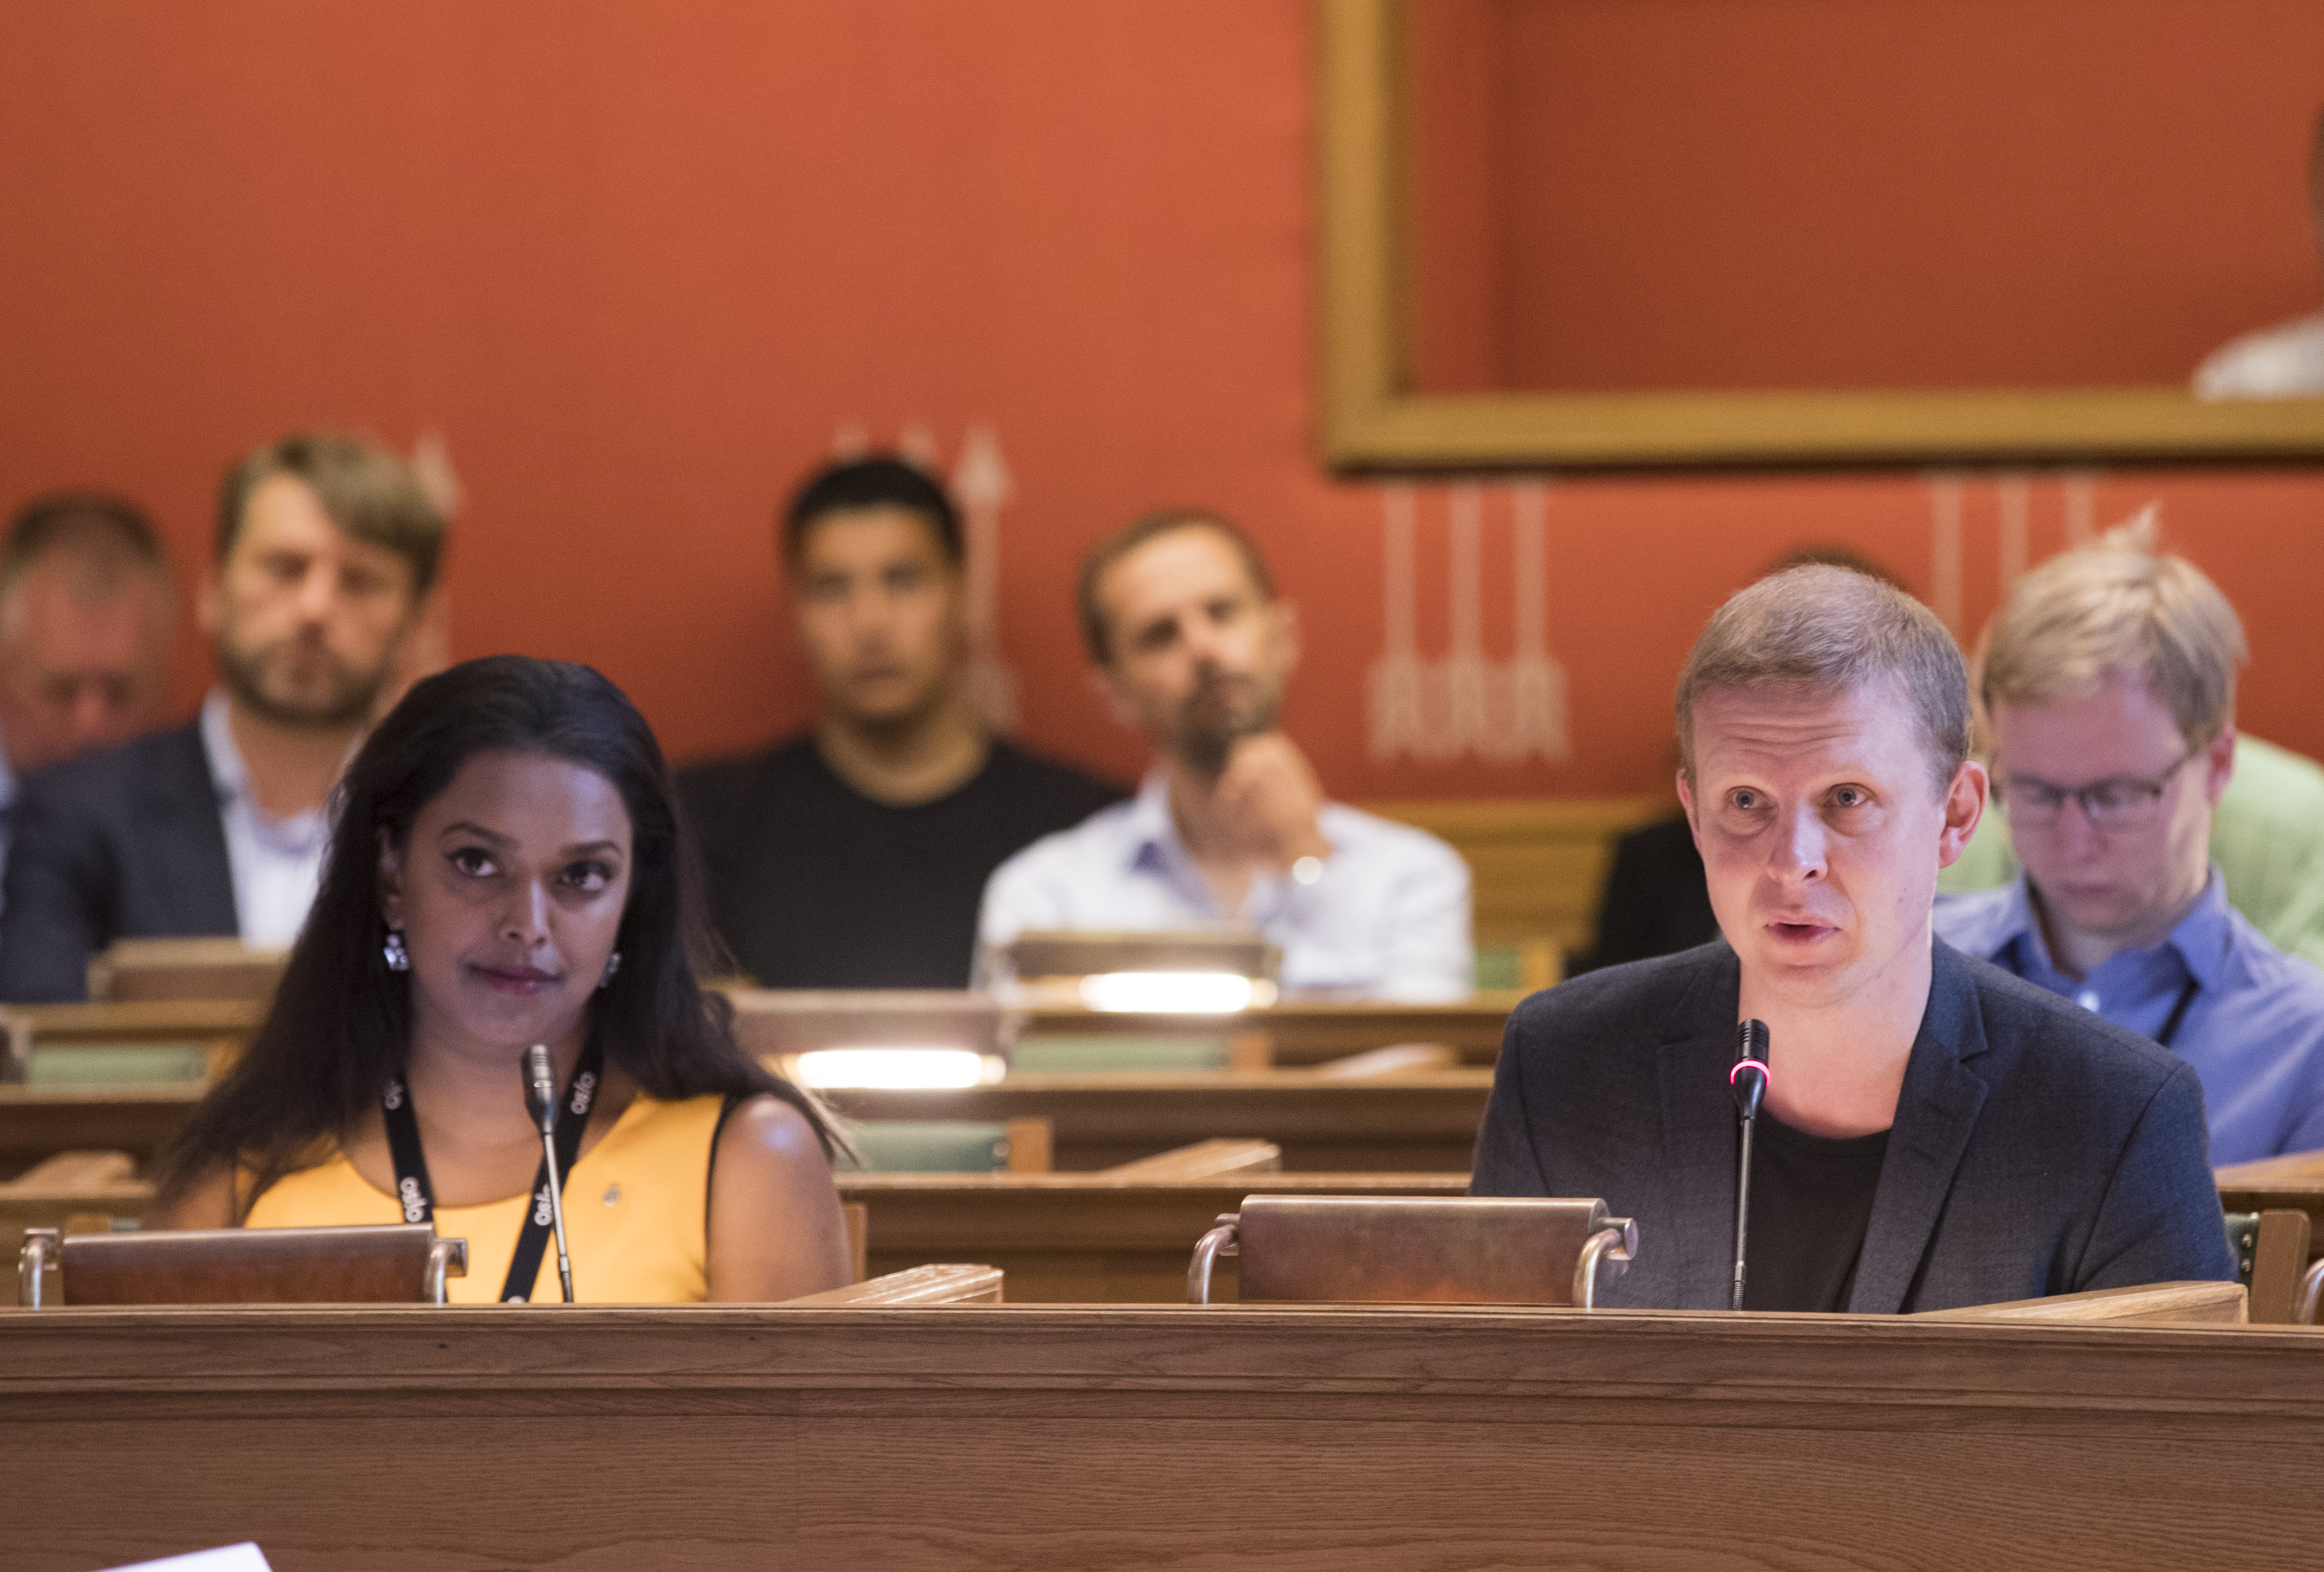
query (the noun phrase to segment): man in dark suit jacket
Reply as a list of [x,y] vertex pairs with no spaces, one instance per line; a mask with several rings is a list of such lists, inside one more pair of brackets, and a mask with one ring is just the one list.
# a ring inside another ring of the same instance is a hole
[[16,809],[14,846],[8,876],[9,914],[0,945],[0,995],[12,1000],[78,998],[88,959],[119,937],[234,935],[239,932],[228,852],[208,755],[197,724],[153,734],[112,749],[80,756],[30,776]]
[[1839,567],[1809,566],[1774,575],[1738,595],[1716,614],[1691,653],[1679,684],[1680,790],[1724,939],[1672,957],[1608,968],[1529,1000],[1511,1019],[1475,1160],[1471,1194],[1599,1197],[1638,1223],[1637,1262],[1602,1293],[1608,1305],[1719,1309],[1729,1302],[1738,1123],[1729,1088],[1738,1019],[1768,1025],[1772,1071],[1754,1150],[1745,1308],[1869,1313],[1922,1310],[2158,1281],[2234,1277],[2209,1164],[2200,1088],[2190,1069],[2130,1033],[1934,941],[1930,922],[1937,870],[1959,855],[1986,803],[1986,774],[1969,756],[1967,674],[1951,636],[1926,609],[1889,586]]
[[[1914,1040],[1849,1290],[1835,1308],[1862,1314],[1923,1310],[2167,1281],[2234,1276],[2204,1148],[2201,1088],[2191,1069],[2153,1043],[1937,942],[1927,1011]],[[1729,1291],[1738,1120],[1729,1091],[1741,968],[1734,950],[1720,940],[1678,955],[1603,970],[1531,998],[1513,1015],[1471,1188],[1478,1195],[1600,1196],[1639,1225],[1637,1262],[1599,1293],[1606,1306],[1726,1308]],[[1770,1198],[1755,1179],[1752,1231],[1773,1226]]]
[[328,828],[326,802],[346,762],[374,717],[417,672],[408,659],[426,622],[445,523],[407,465],[373,442],[330,433],[303,433],[263,447],[230,468],[222,489],[214,562],[201,587],[200,611],[219,679],[197,724],[80,757],[27,776],[15,808],[0,929],[0,1000],[44,1001],[82,998],[88,959],[120,938],[235,936],[256,948],[288,947],[311,903]]

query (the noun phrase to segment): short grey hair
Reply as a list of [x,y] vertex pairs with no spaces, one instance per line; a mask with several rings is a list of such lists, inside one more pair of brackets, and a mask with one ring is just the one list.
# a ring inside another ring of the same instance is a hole
[[1711,691],[1774,689],[1810,692],[1849,689],[1887,677],[1899,681],[1912,705],[1939,795],[1942,795],[1970,751],[1970,710],[1966,663],[1954,638],[1934,614],[1909,595],[1863,573],[1829,565],[1807,565],[1774,573],[1734,595],[1714,614],[1689,653],[1679,680],[1674,706],[1683,770],[1691,783],[1695,778],[1692,718],[1696,701]]
[[171,608],[171,588],[169,564],[152,524],[141,509],[125,499],[100,493],[73,492],[40,496],[21,508],[0,535],[0,632],[14,628],[22,614],[23,603],[18,593],[27,575],[38,565],[54,559],[66,566],[65,589],[76,605],[89,608],[145,586],[160,592],[159,608],[165,623]]

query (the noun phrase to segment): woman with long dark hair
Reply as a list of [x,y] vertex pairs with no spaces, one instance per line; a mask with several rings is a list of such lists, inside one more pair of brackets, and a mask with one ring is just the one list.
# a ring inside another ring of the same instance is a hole
[[469,661],[419,683],[374,731],[346,772],[322,883],[263,1026],[165,1159],[152,1223],[163,1227],[304,1225],[427,1220],[469,1243],[469,1275],[452,1283],[455,1299],[558,1299],[554,1256],[533,1217],[543,1151],[520,1069],[528,1045],[546,1044],[555,1068],[576,1299],[599,1302],[779,1299],[844,1283],[847,1249],[829,1162],[832,1135],[813,1102],[739,1050],[726,1002],[696,985],[708,942],[694,859],[651,729],[613,683],[581,665],[505,656]]

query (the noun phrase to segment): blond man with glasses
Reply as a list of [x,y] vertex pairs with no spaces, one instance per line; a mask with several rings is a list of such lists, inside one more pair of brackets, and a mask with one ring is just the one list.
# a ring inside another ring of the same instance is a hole
[[1996,800],[2007,820],[2021,873],[2006,887],[1940,901],[1934,922],[1941,938],[2168,1048],[2195,1068],[2204,1088],[2215,1164],[2324,1147],[2324,973],[2282,955],[2232,907],[2209,850],[2213,816],[2235,767],[2235,680],[2246,653],[2240,621],[2219,590],[2186,559],[2158,551],[2150,515],[2043,565],[2017,582],[1987,632],[1978,681]]

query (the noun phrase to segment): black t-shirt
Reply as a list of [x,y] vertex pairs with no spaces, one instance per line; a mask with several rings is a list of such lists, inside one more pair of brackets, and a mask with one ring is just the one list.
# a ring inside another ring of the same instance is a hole
[[1822,1138],[1795,1131],[1763,1111],[1756,1120],[1748,1227],[1744,1308],[1748,1310],[1842,1311],[1846,1307],[1867,1232],[1889,1132],[1843,1140]]
[[1045,834],[1070,827],[1126,794],[1120,787],[995,741],[980,772],[947,796],[900,808],[881,803],[855,791],[828,767],[811,738],[799,738],[756,757],[704,764],[679,774],[678,793],[704,850],[713,922],[741,967],[763,986],[804,988],[965,987],[969,981],[980,903],[987,877],[1007,857]]

